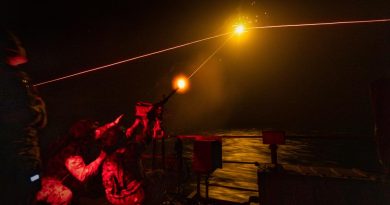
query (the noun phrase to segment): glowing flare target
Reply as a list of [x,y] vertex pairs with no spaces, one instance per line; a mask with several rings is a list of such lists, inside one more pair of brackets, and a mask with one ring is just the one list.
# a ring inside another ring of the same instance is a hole
[[242,25],[236,25],[234,30],[235,34],[240,35],[245,31],[245,27]]

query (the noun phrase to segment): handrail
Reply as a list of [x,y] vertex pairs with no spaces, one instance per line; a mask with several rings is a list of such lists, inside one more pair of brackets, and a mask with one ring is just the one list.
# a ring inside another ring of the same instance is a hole
[[[342,140],[340,139],[347,140],[355,140],[368,139],[372,139],[371,137],[361,136],[356,136],[352,137],[352,136],[335,135],[331,136],[323,135],[312,135],[314,136],[308,135],[286,135],[285,138],[288,139],[327,139]],[[237,139],[241,138],[252,139],[260,139],[264,137],[260,135],[209,135],[175,135],[177,136],[172,136],[181,139],[195,139],[198,137],[205,137],[203,138],[212,137],[219,137],[223,139]]]

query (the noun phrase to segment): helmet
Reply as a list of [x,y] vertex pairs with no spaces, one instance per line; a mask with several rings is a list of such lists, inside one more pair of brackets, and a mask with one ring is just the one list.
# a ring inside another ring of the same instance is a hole
[[20,41],[14,34],[9,31],[2,29],[0,29],[0,60],[5,62],[13,66],[15,66],[27,62],[26,52],[24,48],[22,46]]
[[74,124],[73,124],[69,130],[69,134],[74,138],[78,139],[87,138],[93,136],[94,134],[95,129],[98,127],[98,122],[88,119],[83,119],[78,121]]

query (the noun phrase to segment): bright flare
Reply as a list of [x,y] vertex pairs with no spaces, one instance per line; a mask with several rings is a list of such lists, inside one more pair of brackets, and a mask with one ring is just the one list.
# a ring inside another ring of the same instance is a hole
[[186,83],[184,79],[179,79],[177,83],[179,89],[183,89],[186,85]]
[[181,93],[185,92],[188,88],[188,80],[187,78],[183,76],[179,76],[178,78],[177,76],[173,82],[173,87],[174,89],[178,89],[177,91]]
[[234,32],[236,33],[234,34],[240,35],[245,31],[245,27],[244,26],[240,24],[240,25],[235,26]]

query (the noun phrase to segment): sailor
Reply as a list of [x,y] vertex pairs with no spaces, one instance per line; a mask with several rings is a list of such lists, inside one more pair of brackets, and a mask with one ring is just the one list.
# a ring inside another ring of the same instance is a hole
[[37,92],[34,86],[31,84],[29,76],[24,72],[22,72],[20,67],[28,61],[25,50],[16,36],[5,30],[1,30],[0,33],[0,137],[0,162],[1,166],[0,173],[0,184],[1,188],[0,195],[0,201],[4,204],[30,204],[36,191],[40,189],[40,168],[41,164],[38,132],[46,126],[47,119],[44,102]]
[[106,136],[102,137],[105,145],[112,148],[115,151],[107,157],[103,165],[102,174],[102,179],[105,190],[107,200],[112,204],[118,205],[161,204],[165,192],[164,173],[160,170],[155,170],[150,172],[146,172],[143,167],[142,159],[142,155],[154,136],[156,128],[155,115],[148,115],[151,104],[143,105],[138,104],[136,107],[136,118],[133,124],[123,133],[119,128],[113,128],[106,132]]
[[99,127],[97,121],[84,119],[77,122],[71,127],[68,134],[63,137],[58,146],[55,149],[59,151],[49,160],[44,170],[44,176],[42,179],[42,188],[38,193],[36,197],[36,201],[52,204],[78,204],[80,196],[97,197],[103,193],[99,174],[99,167],[110,151],[101,147],[98,142],[107,130],[117,125],[122,117],[121,114],[115,121],[108,123],[103,126]]

